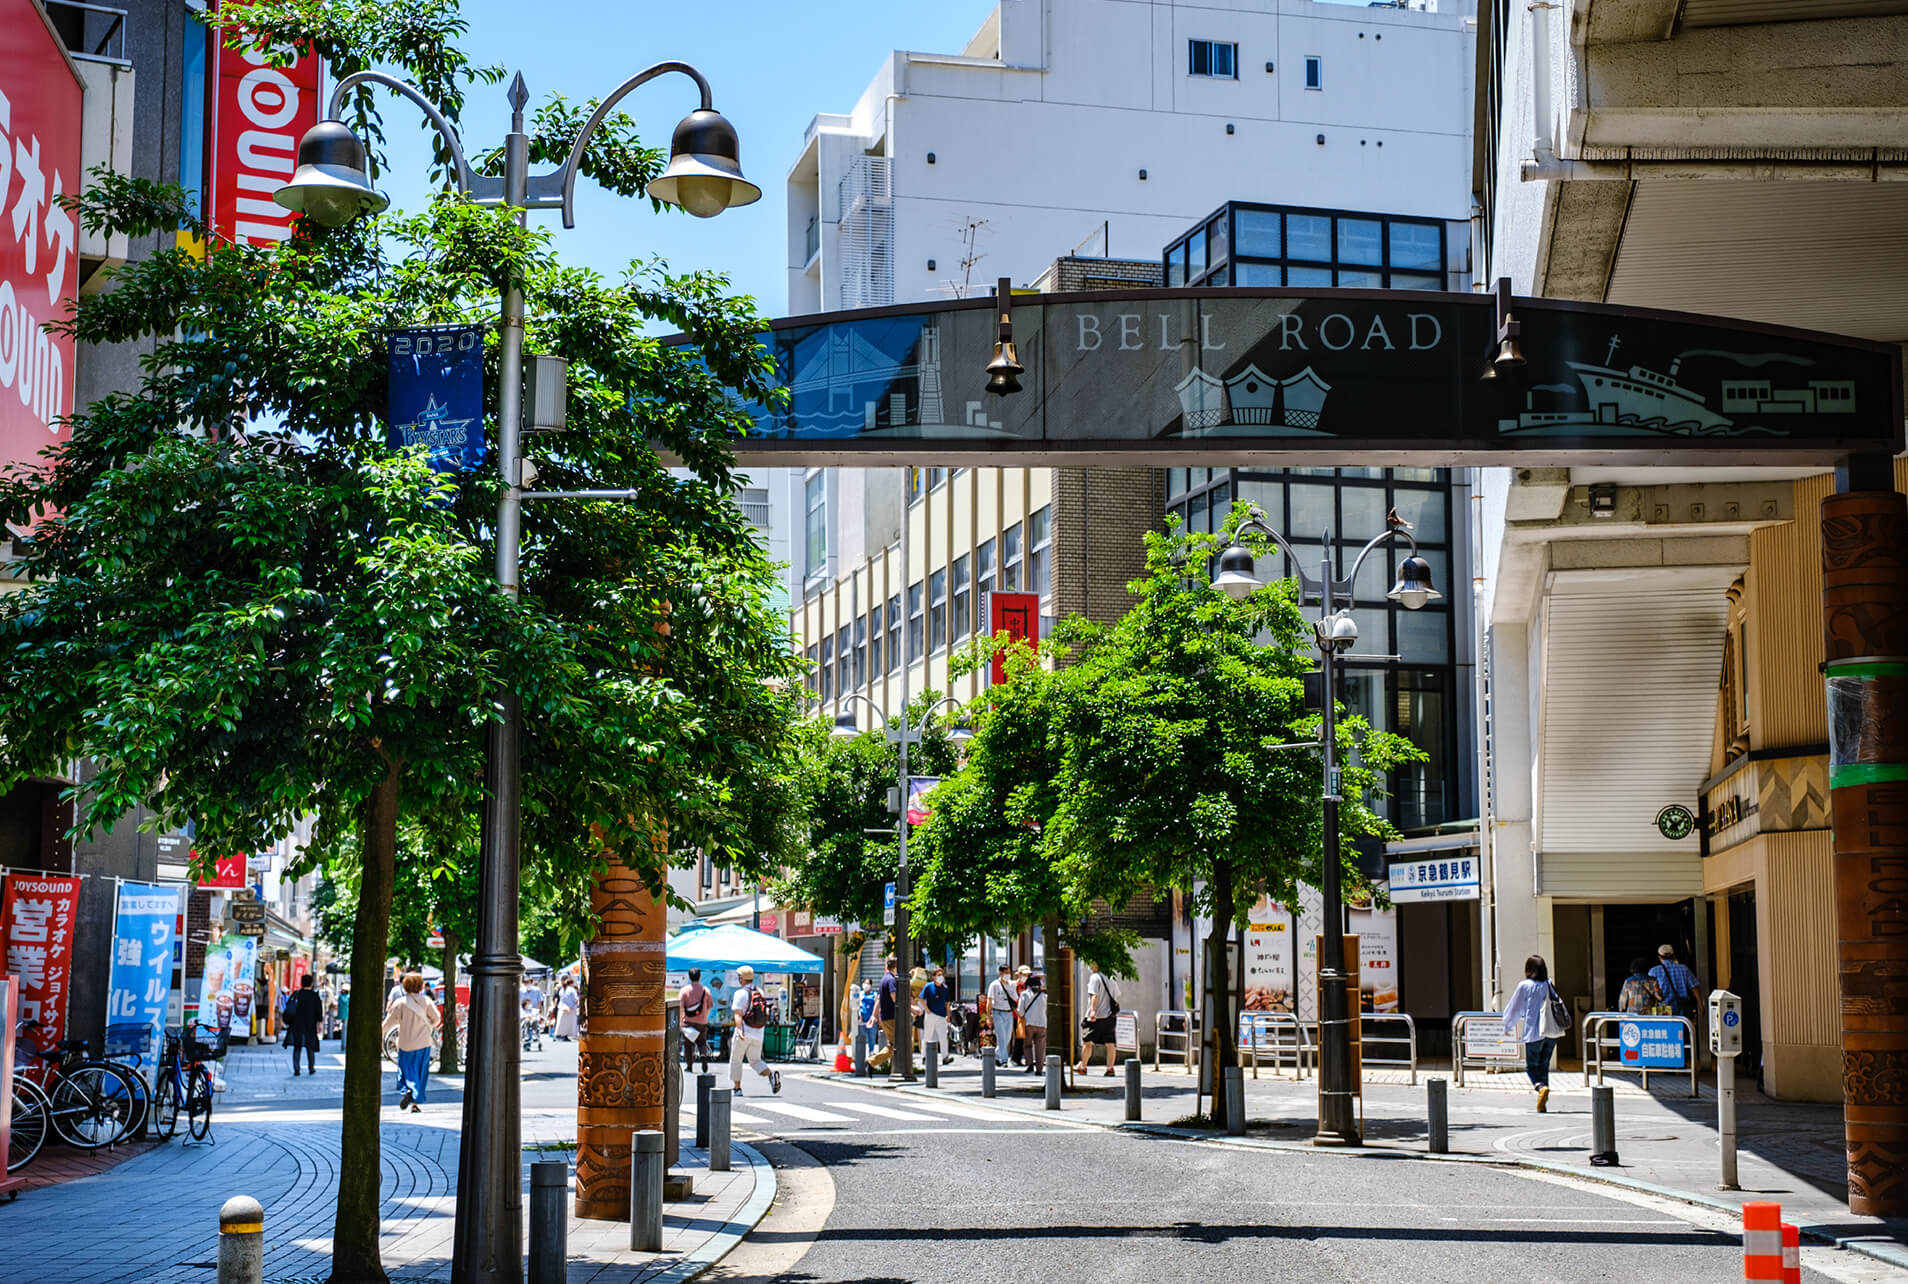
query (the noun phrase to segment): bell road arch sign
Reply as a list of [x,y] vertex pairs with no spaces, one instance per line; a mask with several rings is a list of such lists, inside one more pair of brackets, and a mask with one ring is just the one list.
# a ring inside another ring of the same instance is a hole
[[[782,408],[754,407],[755,429],[735,446],[743,465],[1184,465],[1210,462],[1437,466],[1654,463],[1837,463],[1853,455],[1891,455],[1903,449],[1900,349],[1837,336],[1650,310],[1486,295],[1357,290],[1292,293],[1216,288],[1015,296],[1010,310],[1023,374],[1020,392],[1000,397],[984,390],[998,322],[991,297],[777,320],[764,338],[790,397]],[[1498,366],[1502,320],[1514,320],[1524,365]]]

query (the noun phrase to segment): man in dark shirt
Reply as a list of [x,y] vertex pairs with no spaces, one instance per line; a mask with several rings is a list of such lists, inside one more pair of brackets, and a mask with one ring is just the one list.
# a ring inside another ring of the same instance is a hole
[[923,1030],[922,1043],[924,1048],[930,1045],[938,1046],[943,1054],[943,1064],[949,1064],[954,1060],[948,1044],[950,990],[948,986],[944,968],[936,966],[930,983],[923,988],[920,996],[923,1009]]
[[872,1069],[885,1070],[891,1062],[892,1052],[894,1045],[894,1025],[897,1011],[898,979],[896,972],[897,962],[895,956],[889,956],[885,963],[885,974],[879,985],[878,993],[877,1016],[880,1029],[884,1037],[884,1047],[868,1061]]

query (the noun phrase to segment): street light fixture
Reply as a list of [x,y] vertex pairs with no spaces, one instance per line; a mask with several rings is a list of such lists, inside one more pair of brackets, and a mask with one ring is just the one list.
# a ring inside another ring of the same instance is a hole
[[1237,527],[1232,543],[1220,554],[1213,586],[1238,600],[1263,587],[1252,552],[1239,541],[1249,530],[1269,537],[1293,562],[1304,594],[1318,597],[1320,613],[1314,624],[1314,641],[1320,651],[1324,692],[1320,741],[1323,755],[1321,894],[1323,900],[1324,942],[1319,965],[1321,1012],[1319,1121],[1313,1144],[1354,1146],[1362,1143],[1352,1104],[1350,1015],[1343,962],[1343,906],[1339,853],[1340,768],[1337,764],[1335,734],[1336,658],[1357,642],[1358,630],[1350,612],[1354,583],[1366,557],[1383,543],[1401,536],[1411,549],[1386,597],[1413,611],[1442,595],[1434,588],[1429,565],[1419,554],[1409,526],[1393,510],[1387,514],[1385,531],[1365,544],[1354,560],[1350,574],[1341,579],[1334,574],[1333,532],[1324,532],[1318,576],[1307,574],[1297,553],[1279,532],[1266,523],[1257,506],[1249,506],[1251,515]]
[[[908,763],[908,744],[924,735],[933,714],[945,707],[959,708],[959,701],[947,696],[923,711],[918,722],[910,725],[905,702],[896,721],[899,727],[888,731],[888,739],[898,741],[898,785],[899,813],[896,825],[898,851],[895,916],[895,954],[898,961],[898,987],[907,983],[911,967],[911,947],[908,899],[910,892],[907,849],[910,770]],[[907,1018],[908,996],[898,992],[890,1077],[911,1083],[915,1078],[912,1056],[912,1022]],[[836,715],[831,736],[846,739],[861,734],[853,712]],[[865,703],[880,717],[886,717],[880,705],[864,694],[853,691],[841,697],[842,703]],[[959,722],[948,732],[951,743],[964,744],[973,738],[972,730]]]
[[[515,1284],[523,1279],[519,1064],[516,1013],[521,964],[518,942],[521,705],[506,693],[486,736],[486,802],[481,833],[479,921],[472,963],[471,1060],[466,1078],[452,1269],[456,1284]],[[703,217],[755,201],[762,192],[741,175],[736,132],[714,109],[708,81],[689,64],[670,60],[632,75],[605,98],[579,132],[562,167],[544,174],[529,174],[529,139],[523,128],[528,92],[520,73],[507,88],[512,115],[501,176],[474,174],[451,122],[417,88],[384,73],[366,70],[343,77],[332,90],[327,117],[301,138],[295,174],[273,194],[275,202],[332,228],[389,206],[372,184],[365,147],[339,120],[347,94],[368,83],[386,86],[416,104],[437,129],[449,152],[458,191],[477,205],[512,209],[520,226],[528,209],[561,209],[565,228],[574,226],[574,186],[584,149],[621,98],[652,79],[676,71],[694,80],[701,105],[675,128],[669,165],[647,188],[652,197]],[[513,599],[518,594],[522,502],[527,498],[631,499],[629,491],[527,493],[521,449],[525,304],[520,283],[505,284],[500,307],[499,468],[504,485],[497,516],[496,580]]]

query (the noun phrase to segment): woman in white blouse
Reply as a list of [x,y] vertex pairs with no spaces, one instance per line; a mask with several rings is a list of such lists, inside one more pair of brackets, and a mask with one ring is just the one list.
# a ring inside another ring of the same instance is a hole
[[1557,1041],[1567,1031],[1552,1016],[1549,1002],[1555,992],[1549,979],[1546,962],[1541,955],[1532,955],[1526,961],[1525,978],[1513,992],[1503,1011],[1503,1028],[1507,1036],[1521,1039],[1524,1045],[1527,1073],[1536,1092],[1536,1110],[1546,1113],[1549,1094],[1549,1067]]

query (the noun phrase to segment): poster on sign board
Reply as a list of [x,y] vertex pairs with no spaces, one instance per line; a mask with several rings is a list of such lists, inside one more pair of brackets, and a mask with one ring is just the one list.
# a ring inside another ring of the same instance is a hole
[[1244,1011],[1293,1011],[1292,999],[1295,986],[1293,936],[1290,911],[1275,902],[1262,898],[1250,913],[1243,935],[1244,948],[1241,958]]
[[1360,942],[1360,973],[1361,1011],[1374,1013],[1390,1013],[1399,1011],[1398,977],[1396,967],[1397,940],[1395,911],[1351,910],[1348,934],[1358,935]]
[[230,933],[207,949],[199,991],[198,1021],[216,1029],[230,1029],[235,1037],[247,1036],[254,1003],[257,938]]

